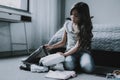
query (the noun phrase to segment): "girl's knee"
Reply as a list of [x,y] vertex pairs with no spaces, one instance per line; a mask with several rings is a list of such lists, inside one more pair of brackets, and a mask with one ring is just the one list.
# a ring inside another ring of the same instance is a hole
[[65,62],[72,62],[73,61],[72,56],[68,56],[65,58]]
[[92,72],[94,69],[94,63],[93,59],[89,53],[85,53],[81,56],[80,61],[80,65],[82,69],[86,72]]
[[74,70],[75,68],[75,61],[73,57],[72,56],[68,56],[67,58],[66,56],[65,63],[65,68],[68,70]]

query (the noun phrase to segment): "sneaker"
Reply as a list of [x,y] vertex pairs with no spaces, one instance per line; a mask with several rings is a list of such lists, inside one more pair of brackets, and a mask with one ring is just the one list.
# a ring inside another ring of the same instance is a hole
[[48,71],[48,67],[36,65],[37,64],[32,64],[30,70],[31,68],[31,72],[39,72],[37,73],[43,72],[47,72]]
[[25,66],[27,65],[22,65],[18,68],[20,68],[20,70],[30,71],[30,67]]

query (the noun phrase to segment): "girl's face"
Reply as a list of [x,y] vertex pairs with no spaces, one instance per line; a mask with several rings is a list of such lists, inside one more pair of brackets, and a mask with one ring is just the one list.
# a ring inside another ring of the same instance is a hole
[[72,22],[76,24],[78,24],[80,20],[80,17],[78,11],[74,9],[72,12],[71,17]]

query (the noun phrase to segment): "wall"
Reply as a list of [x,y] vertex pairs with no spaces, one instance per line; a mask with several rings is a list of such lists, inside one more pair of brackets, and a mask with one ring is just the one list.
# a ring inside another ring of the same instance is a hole
[[65,14],[66,14],[65,17],[69,17],[69,12],[71,7],[74,3],[82,1],[83,2],[85,2],[89,5],[90,11],[91,16],[94,16],[93,23],[96,24],[119,24],[120,22],[120,18],[119,13],[120,15],[120,8],[119,10],[120,7],[119,2],[120,4],[120,0],[64,0],[66,1],[66,5],[65,10],[66,11]]

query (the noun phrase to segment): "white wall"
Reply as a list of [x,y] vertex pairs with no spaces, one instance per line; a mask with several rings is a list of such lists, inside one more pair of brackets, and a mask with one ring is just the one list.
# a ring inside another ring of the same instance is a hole
[[71,7],[74,3],[82,1],[83,2],[85,2],[89,5],[90,11],[91,16],[94,16],[93,23],[96,24],[119,24],[120,22],[120,3],[119,5],[120,1],[120,0],[64,0],[66,1],[66,5],[65,12],[66,10],[65,15],[66,13],[65,17],[69,17],[69,12]]

